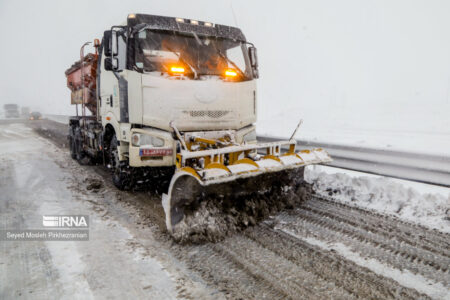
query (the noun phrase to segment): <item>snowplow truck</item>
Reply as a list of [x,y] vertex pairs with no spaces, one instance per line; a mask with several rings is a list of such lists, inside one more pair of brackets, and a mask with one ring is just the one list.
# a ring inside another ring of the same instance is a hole
[[332,160],[323,149],[296,150],[295,139],[266,143],[258,143],[255,128],[257,109],[256,79],[259,77],[257,51],[238,28],[190,19],[140,14],[129,14],[125,24],[114,26],[105,31],[102,40],[94,42],[95,52],[84,55],[82,46],[79,60],[66,71],[67,85],[71,92],[71,103],[77,106],[77,115],[70,118],[69,131],[69,140],[71,156],[81,162],[87,158],[94,161],[100,161],[111,169],[113,182],[120,189],[130,189],[135,183],[154,184],[160,177],[169,176],[168,184],[162,198],[168,232],[175,234],[179,226],[188,215],[193,216],[205,198],[221,201],[240,201],[252,195],[273,192],[275,188],[281,190],[293,189],[302,182],[304,166],[311,164],[325,163]]

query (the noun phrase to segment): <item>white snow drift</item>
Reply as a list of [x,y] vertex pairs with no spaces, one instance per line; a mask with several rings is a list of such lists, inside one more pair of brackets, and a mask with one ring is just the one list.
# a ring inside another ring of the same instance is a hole
[[305,178],[308,182],[313,183],[315,191],[320,195],[324,195],[331,196],[338,201],[396,216],[402,219],[445,232],[450,233],[450,189],[433,189],[432,194],[421,186],[417,186],[412,187],[397,180],[390,178],[371,175],[368,174],[363,176],[359,173],[326,167],[320,166],[314,166],[307,169],[305,173]]

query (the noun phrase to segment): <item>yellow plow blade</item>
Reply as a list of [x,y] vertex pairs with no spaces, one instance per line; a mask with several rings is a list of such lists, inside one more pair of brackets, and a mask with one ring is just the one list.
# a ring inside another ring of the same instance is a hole
[[[232,146],[219,149],[193,152],[187,151],[181,153],[179,167],[171,181],[167,195],[163,194],[163,206],[165,211],[167,230],[177,239],[181,239],[192,230],[193,225],[195,231],[208,230],[208,228],[199,228],[199,226],[210,226],[206,220],[201,224],[195,224],[196,218],[201,218],[202,202],[206,200],[215,202],[225,209],[233,207],[233,211],[241,209],[246,210],[244,203],[248,203],[250,197],[258,198],[257,203],[268,201],[272,205],[277,205],[276,201],[286,192],[295,193],[303,181],[303,175],[304,167],[308,165],[326,163],[331,161],[330,156],[322,149],[305,150],[298,152],[294,152],[295,144],[288,153],[281,154],[281,145],[293,145],[293,141],[283,143],[270,143],[255,145]],[[231,162],[227,157],[232,157],[234,153],[245,153],[265,148],[269,154],[262,157],[257,157],[253,159],[249,157],[243,158]],[[210,161],[205,167],[196,169],[187,165],[190,159],[206,158]],[[266,214],[258,213],[255,208],[251,213],[250,223]],[[266,209],[271,210],[264,203],[263,205]],[[255,206],[254,202],[250,206]]]

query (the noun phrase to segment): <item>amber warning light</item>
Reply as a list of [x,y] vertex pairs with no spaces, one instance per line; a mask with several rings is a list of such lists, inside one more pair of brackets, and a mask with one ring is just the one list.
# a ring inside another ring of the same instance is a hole
[[227,69],[225,72],[225,76],[228,77],[233,78],[237,76],[238,75],[236,71],[233,69]]
[[184,74],[185,70],[183,67],[177,66],[173,66],[171,67],[170,68],[170,73],[173,75],[180,75]]

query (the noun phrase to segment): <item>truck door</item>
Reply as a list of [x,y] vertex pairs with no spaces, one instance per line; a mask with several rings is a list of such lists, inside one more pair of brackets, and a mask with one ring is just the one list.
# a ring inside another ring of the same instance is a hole
[[111,71],[106,71],[104,68],[104,63],[103,60],[101,64],[100,83],[100,110],[103,122],[105,117],[109,114],[114,115],[115,119],[119,121],[120,120],[119,101],[119,92],[118,81],[113,72]]
[[[125,67],[126,61],[126,43],[123,35],[117,35],[117,53],[113,56],[118,62],[118,71],[107,71],[105,68],[106,50],[104,50],[102,57],[100,79],[100,88],[101,110],[100,110],[103,120],[108,114],[113,116],[119,122],[128,122],[128,86],[127,84]],[[108,39],[105,38],[104,41]]]

